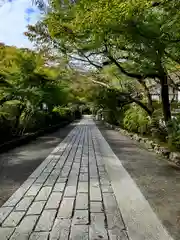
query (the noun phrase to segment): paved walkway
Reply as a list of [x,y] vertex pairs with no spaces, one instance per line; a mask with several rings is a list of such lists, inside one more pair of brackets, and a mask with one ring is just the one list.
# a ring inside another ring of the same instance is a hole
[[167,160],[152,152],[140,146],[140,144],[121,134],[119,131],[113,130],[104,126],[99,122],[97,124],[102,134],[110,146],[113,151],[121,162],[123,166],[126,170],[131,176],[143,194],[158,217],[170,233],[171,233],[174,240],[180,240],[180,194],[180,172],[176,169],[171,167],[167,164]]
[[[172,239],[165,230],[132,180],[110,148],[98,129],[90,118],[86,118],[82,120],[31,175],[25,182],[10,198],[0,209],[0,240],[69,240],[96,240],[100,239],[109,240],[149,240],[154,239],[170,240]],[[123,216],[122,220],[121,212]]]

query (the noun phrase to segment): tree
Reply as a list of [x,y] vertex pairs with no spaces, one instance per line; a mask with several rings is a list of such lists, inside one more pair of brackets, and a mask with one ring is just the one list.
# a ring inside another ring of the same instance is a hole
[[168,1],[164,0],[156,3],[146,0],[131,1],[117,0],[108,1],[104,0],[92,1],[90,2],[86,0],[78,1],[74,4],[65,5],[56,0],[51,2],[51,11],[44,17],[43,21],[38,23],[31,31],[30,36],[42,41],[42,29],[46,29],[46,39],[51,45],[59,50],[71,59],[75,58],[83,62],[90,64],[97,69],[100,70],[108,65],[114,65],[119,70],[119,74],[127,76],[139,82],[143,88],[148,102],[148,110],[153,111],[150,95],[147,85],[147,79],[151,78],[160,83],[161,91],[162,107],[165,121],[168,122],[171,118],[171,112],[169,98],[169,75],[173,69],[169,65],[170,62],[179,63],[179,54],[180,40],[179,31],[180,15],[178,11],[180,3],[174,0]]
[[25,49],[20,49],[3,45],[0,48],[0,116],[1,126],[0,132],[7,130],[4,126],[7,125],[8,131],[11,130],[11,133],[2,134],[5,136],[9,134],[16,135],[22,134],[29,127],[35,130],[46,125],[53,116],[53,109],[57,106],[67,106],[70,100],[70,94],[67,80],[69,80],[67,70],[62,66],[49,64],[49,60],[40,53]]

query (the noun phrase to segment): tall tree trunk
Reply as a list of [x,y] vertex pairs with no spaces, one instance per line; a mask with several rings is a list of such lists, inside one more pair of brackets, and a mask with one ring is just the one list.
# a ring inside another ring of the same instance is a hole
[[157,64],[158,73],[161,87],[161,92],[162,108],[163,112],[164,120],[166,124],[171,120],[171,107],[169,97],[169,88],[168,79],[168,75],[162,60],[163,54],[164,54],[165,46],[162,45],[158,51],[158,56],[157,54],[158,59]]
[[152,102],[152,97],[150,93],[148,88],[147,87],[146,95],[148,102],[147,104],[149,109],[152,111],[150,112],[154,112],[153,101]]
[[166,123],[170,120],[171,120],[171,110],[169,96],[169,90],[168,81],[168,77],[166,73],[165,73],[161,75],[160,79],[161,89],[161,93],[162,107],[163,111],[164,119]]
[[176,94],[176,90],[173,86],[172,91],[172,95],[173,95],[171,100],[171,104],[175,102],[177,99]]

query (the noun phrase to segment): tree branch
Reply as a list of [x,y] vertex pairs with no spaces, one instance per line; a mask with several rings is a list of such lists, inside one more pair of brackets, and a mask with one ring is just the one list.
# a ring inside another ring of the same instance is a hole
[[84,59],[79,58],[72,56],[66,55],[69,57],[75,60],[76,60],[88,63],[88,61]]
[[101,51],[99,52],[94,52],[96,53],[93,52],[85,56],[89,57],[94,55],[103,54],[105,53],[105,51]]
[[89,57],[88,57],[84,54],[82,50],[78,50],[83,57],[87,59],[87,60],[90,64],[98,69],[102,69],[103,67],[99,65],[98,65],[90,60]]
[[138,79],[140,80],[144,78],[144,79],[147,78],[153,78],[157,77],[157,78],[159,77],[158,74],[153,73],[151,74],[145,74],[145,75],[134,73],[127,72],[120,64],[120,63],[115,60],[117,59],[115,59],[110,55],[108,55],[108,57],[111,61],[113,63],[119,68],[122,73],[129,77]]
[[[148,107],[137,98],[132,96],[131,95],[130,93],[120,92],[119,91],[119,95],[121,95],[127,98],[127,102],[126,105],[131,103],[134,102],[142,108],[147,112],[149,116],[152,116],[153,110],[148,108]],[[91,81],[94,83],[100,85],[109,89],[112,88],[109,85],[99,81],[93,80]]]
[[92,80],[93,83],[103,86],[103,87],[110,88],[110,85],[107,84],[96,80]]
[[133,101],[134,102],[142,108],[147,112],[149,116],[152,116],[153,111],[149,109],[146,105],[137,99],[135,98],[130,97]]
[[170,43],[179,43],[180,41],[180,39],[173,39],[175,40],[170,40]]
[[137,79],[137,80],[141,85],[144,89],[148,102],[148,108],[152,111],[154,111],[152,99],[152,97],[150,93],[149,89],[146,84],[144,80],[146,79]]

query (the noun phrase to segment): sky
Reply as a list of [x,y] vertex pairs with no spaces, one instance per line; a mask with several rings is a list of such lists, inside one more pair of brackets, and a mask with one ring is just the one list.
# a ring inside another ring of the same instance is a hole
[[38,9],[35,5],[32,4],[33,0],[4,0],[4,2],[0,4],[0,42],[2,42],[6,44],[7,45],[11,45],[19,47],[27,48],[31,48],[34,46],[33,45],[23,33],[28,30],[27,29],[27,25],[30,24],[32,25],[36,23],[40,17],[40,13]]

